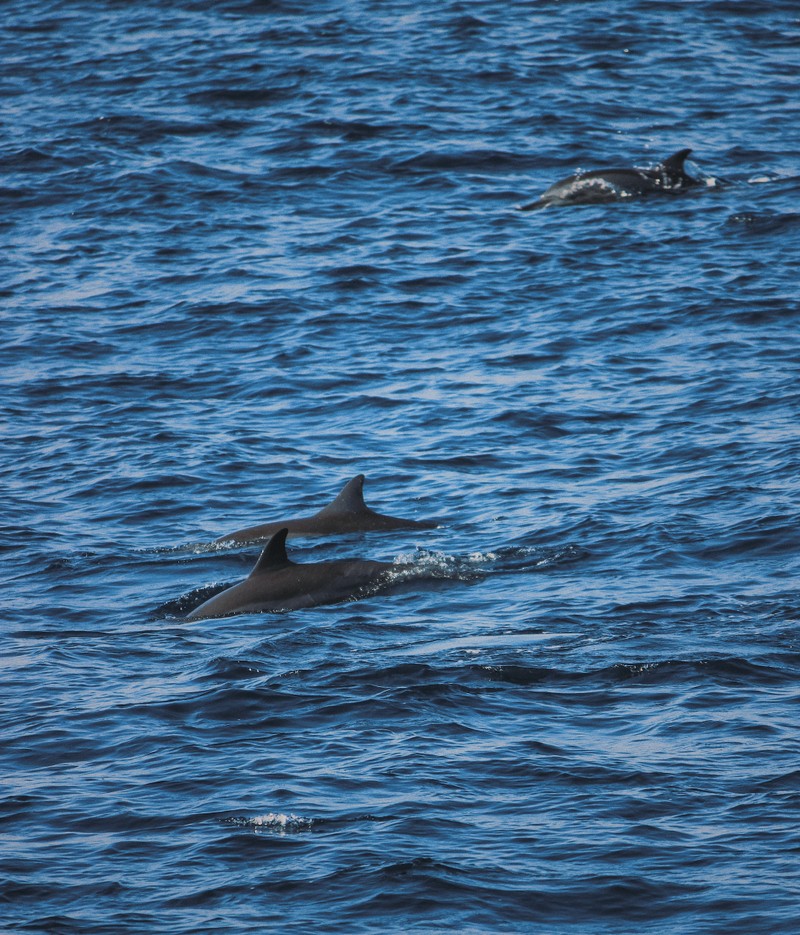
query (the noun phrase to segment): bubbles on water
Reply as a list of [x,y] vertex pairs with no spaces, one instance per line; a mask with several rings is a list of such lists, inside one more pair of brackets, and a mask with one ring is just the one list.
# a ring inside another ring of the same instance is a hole
[[415,552],[401,553],[395,559],[393,564],[407,569],[407,575],[401,572],[398,576],[401,580],[406,577],[427,577],[466,581],[473,580],[482,576],[497,556],[492,552],[476,552],[465,555],[450,555],[441,551],[432,551],[418,547]]
[[257,831],[272,831],[282,834],[308,830],[315,824],[314,819],[293,814],[269,812],[265,814],[248,818],[241,817],[226,819],[228,823],[244,828],[248,828]]

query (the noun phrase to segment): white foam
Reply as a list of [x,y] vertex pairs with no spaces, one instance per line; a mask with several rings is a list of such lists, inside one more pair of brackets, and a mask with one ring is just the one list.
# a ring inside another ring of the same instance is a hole
[[312,819],[293,814],[277,813],[271,812],[263,815],[241,820],[241,823],[256,828],[262,828],[284,832],[310,828],[313,823]]

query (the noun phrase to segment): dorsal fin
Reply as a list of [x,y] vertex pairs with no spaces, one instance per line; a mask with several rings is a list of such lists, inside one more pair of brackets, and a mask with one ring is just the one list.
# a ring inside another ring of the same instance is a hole
[[683,149],[668,157],[662,164],[663,169],[670,175],[682,176],[685,174],[684,165],[684,161],[691,153],[692,149]]
[[288,528],[283,528],[274,534],[265,547],[251,573],[252,574],[279,567],[289,564],[293,564],[288,558],[285,545],[288,532]]
[[334,500],[315,515],[320,516],[327,516],[348,513],[346,514],[369,512],[363,498],[363,488],[365,477],[362,473],[348,481]]

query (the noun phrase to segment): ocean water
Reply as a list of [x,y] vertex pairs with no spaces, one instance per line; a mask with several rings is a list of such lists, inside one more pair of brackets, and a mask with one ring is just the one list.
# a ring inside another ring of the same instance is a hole
[[[800,10],[778,0],[464,2],[247,0],[142,2],[7,0],[0,9],[2,276],[0,539],[4,567],[0,824],[0,931],[78,933],[378,932],[770,933],[800,930],[798,546],[800,251]],[[211,547],[211,540],[242,526],[317,511],[355,474],[365,473],[367,502],[380,512],[438,521],[437,529],[289,541],[297,562],[354,556],[415,564],[419,582],[340,605],[187,623],[185,612],[252,569],[259,547]],[[687,146],[696,186],[680,194],[526,213],[518,208],[578,169],[652,164]]]

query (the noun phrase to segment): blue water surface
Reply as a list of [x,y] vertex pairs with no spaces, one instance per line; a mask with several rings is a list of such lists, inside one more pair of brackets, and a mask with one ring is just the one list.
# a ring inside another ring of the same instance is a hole
[[[0,540],[4,564],[0,826],[0,928],[13,933],[446,932],[767,934],[800,930],[798,547],[800,251],[800,11],[788,0],[462,2],[245,0],[116,2],[7,0],[0,10],[0,234],[2,241]],[[384,513],[438,521],[437,529],[289,540],[296,562],[358,556],[416,566],[417,585],[342,604],[189,623],[185,612],[250,572],[260,547],[209,545],[232,529],[318,510],[360,472],[369,505]],[[695,185],[684,192],[526,213],[518,208],[579,169],[652,164],[687,146]]]

